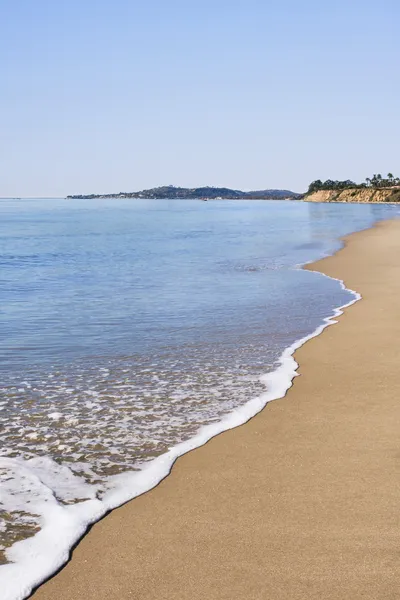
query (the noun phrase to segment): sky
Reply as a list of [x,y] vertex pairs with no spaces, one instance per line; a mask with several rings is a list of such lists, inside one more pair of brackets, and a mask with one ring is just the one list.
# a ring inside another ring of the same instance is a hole
[[277,188],[304,191],[312,179],[350,179],[361,181],[376,172],[400,174],[399,146],[400,132],[400,38],[398,34],[400,7],[399,0],[334,0],[161,0],[0,0],[0,197],[61,196],[84,193],[114,193],[172,184],[179,186],[224,186],[243,190]]

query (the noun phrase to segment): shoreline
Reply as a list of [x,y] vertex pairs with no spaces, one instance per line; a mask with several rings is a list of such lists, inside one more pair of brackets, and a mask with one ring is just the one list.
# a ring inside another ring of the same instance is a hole
[[[116,485],[106,492],[100,503],[96,499],[90,509],[89,502],[79,505],[73,504],[69,510],[73,511],[73,523],[68,521],[68,516],[62,514],[62,510],[54,514],[52,518],[37,535],[22,541],[23,547],[12,546],[8,551],[11,561],[2,565],[2,579],[7,591],[6,600],[29,597],[36,589],[53,577],[68,563],[71,553],[94,525],[116,509],[157,487],[170,474],[177,459],[186,454],[203,446],[215,437],[245,424],[260,413],[270,402],[284,398],[287,392],[291,388],[299,366],[294,357],[295,352],[311,339],[321,334],[324,329],[337,322],[336,318],[342,314],[344,309],[361,299],[360,294],[347,288],[342,281],[315,271],[318,277],[323,276],[334,280],[353,297],[349,302],[334,308],[332,314],[323,318],[320,324],[309,334],[296,340],[284,349],[278,359],[275,370],[267,372],[259,377],[265,388],[264,392],[228,413],[217,422],[202,426],[194,436],[183,442],[178,443],[168,451],[149,462],[148,466],[137,472],[126,472],[115,476]],[[17,575],[22,563],[25,574],[29,574],[22,583]],[[295,270],[305,270],[308,264],[312,265],[315,261],[294,266]],[[45,547],[41,547],[41,538],[47,536]],[[63,527],[58,527],[58,521],[64,521],[66,516],[66,522]],[[82,515],[78,514],[81,506],[84,510]],[[59,538],[66,538],[63,542],[59,543]]]
[[[170,501],[172,496],[175,500],[175,505],[177,500],[185,505],[193,500],[196,505],[196,498],[193,498],[193,494],[182,493],[182,489],[177,489],[173,490],[177,484],[175,480],[179,479],[178,484],[182,481],[182,471],[189,470],[191,473],[191,469],[200,463],[202,469],[197,468],[197,475],[202,483],[210,489],[210,476],[211,478],[211,495],[215,494],[215,482],[212,475],[214,471],[214,466],[210,464],[210,451],[212,460],[219,463],[224,460],[224,456],[220,456],[220,452],[227,442],[230,448],[229,455],[236,457],[233,459],[239,463],[243,463],[243,457],[241,453],[237,454],[237,444],[242,438],[247,439],[245,447],[257,445],[257,440],[253,439],[255,434],[249,430],[260,427],[262,418],[264,426],[270,431],[271,426],[268,422],[271,413],[281,412],[282,405],[284,404],[286,408],[283,412],[289,412],[285,417],[292,416],[290,410],[286,411],[288,403],[301,385],[302,378],[300,378],[300,386],[295,379],[295,384],[287,393],[285,399],[277,403],[272,402],[268,410],[260,412],[248,422],[245,427],[240,427],[225,431],[223,435],[219,435],[193,452],[183,455],[177,462],[174,467],[172,474],[164,480],[155,488],[122,507],[113,511],[105,520],[98,523],[93,527],[91,532],[87,535],[74,552],[72,560],[61,573],[38,589],[34,596],[36,598],[52,598],[56,597],[61,599],[68,598],[107,598],[114,598],[135,597],[140,590],[140,597],[146,598],[161,597],[166,598],[181,597],[203,597],[199,590],[199,595],[197,596],[192,588],[191,594],[186,595],[182,595],[182,584],[177,586],[173,595],[166,594],[170,589],[171,577],[167,578],[169,581],[168,587],[148,586],[143,589],[143,578],[140,573],[136,573],[136,576],[129,578],[126,567],[131,566],[133,558],[139,559],[133,546],[136,546],[131,540],[127,548],[127,541],[123,542],[115,539],[115,529],[120,530],[122,523],[126,523],[124,529],[127,529],[126,525],[130,524],[133,532],[137,531],[138,519],[141,520],[135,510],[139,508],[139,514],[143,509],[148,518],[158,520],[159,512],[154,510],[154,502],[160,507],[161,501],[161,512],[166,500]],[[340,328],[327,328],[328,320],[336,319],[340,312],[325,320],[326,324],[322,327],[325,331],[321,334],[315,333],[307,339],[315,338],[311,344],[302,345],[305,340],[300,342],[301,350],[296,349],[296,357],[292,360],[300,363],[300,374],[302,374],[304,367],[302,358],[297,359],[297,354],[301,355],[318,342],[326,337],[328,332],[339,329]],[[400,229],[398,221],[391,221],[390,222],[376,225],[371,229],[361,232],[353,234],[346,239],[350,246],[356,244],[355,240],[361,239],[362,236],[371,237],[371,233],[375,235],[387,228]],[[323,263],[325,267],[328,261],[337,261],[344,253],[348,252],[348,244],[332,257],[328,257],[304,267],[305,268],[313,271]],[[267,597],[264,595],[235,595],[235,590],[230,590],[229,594],[225,595],[227,589],[222,589],[215,590],[216,594],[211,596],[209,591],[207,592],[210,598],[247,597]],[[170,531],[165,523],[162,528],[160,521],[157,531],[165,540],[165,534],[168,541],[177,549],[179,555],[179,543],[171,538]],[[142,531],[138,539],[134,536],[138,545],[142,547],[145,542],[142,538],[143,535],[152,538],[153,544],[152,553],[158,553],[155,547],[154,533],[147,529]],[[114,552],[106,557],[101,553],[101,548],[110,543],[110,536],[113,540]],[[210,515],[211,520],[215,521],[215,511],[221,517],[222,521],[226,518],[225,514],[221,515],[220,510],[216,504],[216,499],[213,497],[214,515]],[[243,496],[239,503],[244,505],[253,499],[248,499],[248,493],[242,489]],[[116,562],[118,568],[123,570],[123,577],[114,577],[113,571],[116,566]],[[181,521],[184,516],[176,514],[169,514],[173,521]],[[99,578],[99,574],[104,575],[105,558],[107,558],[108,575],[104,577]],[[186,525],[189,529],[193,529],[193,519],[185,521]],[[174,566],[171,562],[170,557],[164,557],[165,561],[173,570]],[[205,531],[200,532],[200,538],[205,534],[211,535],[205,523]],[[235,497],[235,490],[230,488],[228,496]],[[86,580],[87,574],[82,572],[88,570],[91,577],[90,582]],[[275,447],[273,442],[267,453],[269,457],[270,451],[274,451]],[[285,426],[285,421],[277,419],[281,428]],[[224,478],[224,469],[220,469],[218,476]],[[271,595],[272,600],[286,596]],[[132,591],[131,596],[123,595],[122,588],[127,593]],[[264,445],[270,446],[271,441],[267,438]],[[179,542],[179,527],[178,531],[174,530]],[[263,485],[267,484],[269,480],[258,482]],[[292,598],[303,597],[303,596],[288,595]],[[257,456],[253,456],[254,462],[258,463]],[[82,560],[85,564],[85,568],[81,570]],[[243,472],[243,478],[247,475],[246,468]],[[153,508],[146,508],[146,504],[151,504]],[[213,447],[218,447],[215,454],[214,456]],[[192,556],[192,562],[199,556]],[[253,533],[255,536],[255,531],[251,530],[246,533]],[[324,273],[332,277],[331,273],[326,273],[324,267]],[[212,562],[208,566],[209,568],[214,566]],[[273,479],[268,483],[274,485]],[[124,550],[121,553],[121,542]],[[144,562],[141,556],[139,563]],[[86,562],[90,563],[90,566],[86,567]],[[350,282],[351,287],[357,287]],[[240,482],[243,488],[243,483],[239,477]],[[306,368],[313,368],[311,364]],[[244,538],[246,531],[242,531]],[[340,281],[339,276],[334,277]],[[342,315],[340,322],[344,320]],[[189,463],[189,467],[186,465],[183,463]],[[265,496],[261,499],[265,502]],[[237,483],[235,477],[233,482]],[[174,574],[171,572],[172,580]],[[347,309],[344,315],[347,316]],[[167,501],[166,506],[170,506]],[[257,555],[258,559],[262,555]],[[109,566],[110,561],[113,566]],[[132,527],[133,523],[137,526]],[[357,298],[351,304],[355,303]],[[249,542],[251,546],[251,537]],[[78,573],[82,574],[78,577]],[[278,409],[275,408],[279,405]],[[163,568],[160,569],[164,572]],[[153,573],[154,576],[158,575]]]
[[[66,546],[58,544],[53,535],[54,524],[48,528],[53,541],[46,549],[47,561],[42,561],[40,543],[36,544],[36,537],[27,539],[29,554],[25,555],[26,549],[18,549],[16,555],[14,548],[10,548],[10,553],[19,565],[20,561],[25,562],[24,569],[32,574],[29,583],[23,587],[31,592],[23,591],[21,598],[30,598],[37,589],[55,576],[67,565],[74,550],[95,524],[107,517],[111,512],[119,508],[154,489],[170,474],[177,460],[181,457],[200,448],[219,435],[246,424],[264,410],[269,403],[284,398],[298,373],[299,366],[294,357],[297,350],[310,340],[318,336],[329,326],[337,323],[337,317],[343,314],[344,310],[361,299],[361,294],[346,287],[343,281],[310,268],[316,261],[297,265],[298,270],[308,270],[322,276],[335,280],[341,288],[354,297],[348,302],[333,309],[332,314],[323,318],[321,323],[309,334],[296,340],[281,353],[276,369],[259,376],[266,389],[262,394],[249,400],[243,405],[238,407],[218,421],[201,427],[193,437],[172,447],[169,451],[152,460],[147,467],[138,472],[122,473],[114,477],[123,483],[124,487],[111,488],[104,496],[101,507],[97,505],[84,521],[77,520],[77,529],[67,533],[70,544]],[[3,574],[9,564],[9,571],[5,579],[7,599],[13,599],[21,593],[19,586],[14,590],[15,573],[12,562],[2,566]],[[44,535],[48,525],[41,530]],[[56,519],[64,518],[59,514]],[[64,529],[59,534],[66,534]]]

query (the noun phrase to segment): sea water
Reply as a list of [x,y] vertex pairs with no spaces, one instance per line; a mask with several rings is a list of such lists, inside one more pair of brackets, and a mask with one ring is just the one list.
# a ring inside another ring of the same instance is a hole
[[392,205],[317,204],[294,201],[210,201],[93,199],[0,200],[0,583],[6,600],[20,599],[68,559],[69,550],[90,524],[101,517],[106,511],[149,489],[168,473],[176,457],[223,430],[238,425],[257,413],[270,400],[285,395],[297,368],[291,356],[295,347],[330,323],[336,309],[358,298],[337,281],[303,269],[299,266],[339,250],[341,236],[371,226],[375,221],[397,215],[400,209]]

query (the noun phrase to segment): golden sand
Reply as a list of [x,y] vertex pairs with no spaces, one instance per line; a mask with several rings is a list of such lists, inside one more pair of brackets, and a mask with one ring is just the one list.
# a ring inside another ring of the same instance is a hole
[[266,409],[245,425],[225,433],[178,460],[170,476],[156,488],[119,509],[94,526],[73,553],[72,562],[34,594],[34,600],[221,600],[257,599],[268,600],[399,600],[400,590],[400,221],[390,221],[349,237],[345,249],[311,267],[344,280],[347,286],[360,292],[364,299],[347,309],[337,325],[328,328],[318,337],[306,343],[296,354],[300,375],[284,399],[269,404]]

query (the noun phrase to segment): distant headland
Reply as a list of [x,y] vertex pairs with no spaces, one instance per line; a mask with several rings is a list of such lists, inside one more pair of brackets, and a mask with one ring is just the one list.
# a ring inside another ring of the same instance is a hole
[[74,195],[66,196],[71,199],[121,198],[144,199],[199,199],[203,200],[207,199],[263,199],[267,200],[292,199],[299,199],[302,195],[289,190],[271,189],[252,191],[247,192],[227,188],[211,187],[186,188],[170,185],[133,192],[121,192],[114,194],[104,194]]

